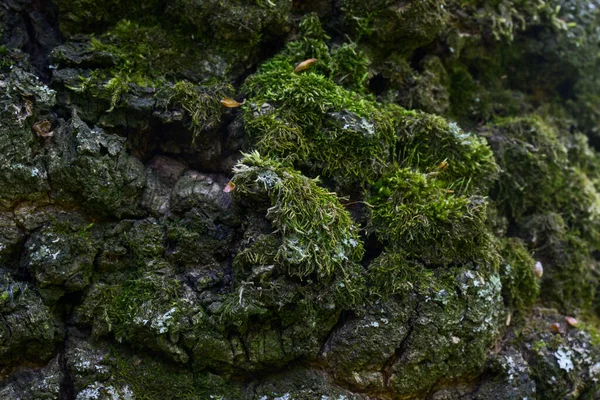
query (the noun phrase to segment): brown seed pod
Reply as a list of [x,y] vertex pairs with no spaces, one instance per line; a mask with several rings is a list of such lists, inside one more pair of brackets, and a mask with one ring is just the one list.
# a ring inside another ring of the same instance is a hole
[[317,59],[311,58],[309,59],[308,59],[299,63],[295,68],[293,72],[297,73],[303,71],[307,69],[313,64],[317,61]]
[[578,325],[578,321],[573,317],[568,316],[564,318],[568,325],[570,325],[572,327],[576,327]]
[[33,125],[32,128],[40,137],[45,137],[43,138],[51,137],[53,136],[52,125],[50,121],[46,119],[38,122]]
[[543,267],[541,262],[537,261],[535,264],[535,273],[538,278],[541,278],[543,275]]
[[235,189],[236,185],[231,181],[230,180],[223,190],[223,192],[228,193],[232,192]]
[[550,328],[551,332],[557,334],[561,333],[561,327],[559,323],[552,323],[551,325],[550,323]]
[[220,101],[223,106],[230,108],[236,108],[242,106],[244,103],[245,105],[246,100],[244,99],[241,103],[231,98],[227,97],[225,97]]

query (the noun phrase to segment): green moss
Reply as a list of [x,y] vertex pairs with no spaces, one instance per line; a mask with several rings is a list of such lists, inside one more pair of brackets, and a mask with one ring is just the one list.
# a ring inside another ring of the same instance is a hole
[[489,93],[485,87],[479,82],[474,79],[465,66],[461,65],[454,65],[450,71],[450,83],[449,87],[450,103],[450,114],[460,122],[477,121],[487,121],[493,114],[493,110]]
[[159,14],[163,6],[163,0],[155,0],[140,2],[133,0],[110,0],[99,2],[92,0],[58,0],[56,3],[60,11],[60,29],[65,34],[87,33],[96,31],[113,23],[121,18],[131,18],[133,17],[150,19]]
[[[393,127],[390,115],[377,109],[373,103],[367,102],[336,85],[326,77],[312,72],[294,74],[290,62],[277,61],[265,66],[264,72],[249,79],[249,88],[256,95],[252,97],[253,103],[265,107],[258,113],[250,107],[246,108],[244,118],[249,132],[259,151],[264,154],[294,162],[298,160],[295,164],[321,171],[325,176],[334,178],[339,184],[346,185],[355,182],[360,184],[372,179],[385,168],[393,138]],[[267,107],[267,103],[276,107]]]
[[149,262],[159,258],[165,253],[165,234],[163,226],[154,222],[145,221],[137,222],[132,229],[123,233],[124,239],[128,246],[133,257],[138,263],[138,267],[147,267]]
[[157,95],[159,98],[159,106],[170,107],[179,107],[185,110],[189,116],[190,120],[190,129],[192,132],[192,141],[194,144],[195,140],[202,131],[216,128],[220,123],[224,108],[220,102],[224,97],[228,97],[233,91],[232,85],[226,84],[219,84],[212,86],[199,86],[187,81],[178,81],[172,86],[167,86]]
[[444,115],[449,106],[449,95],[448,91],[449,81],[447,72],[440,58],[435,56],[428,56],[420,63],[423,70],[415,79],[414,85],[410,90],[409,98],[406,100],[408,109],[418,109],[430,113],[440,115]]
[[202,56],[201,51],[202,46],[198,46],[188,35],[184,35],[176,29],[166,29],[159,25],[140,25],[139,23],[124,19],[119,21],[116,26],[99,37],[91,39],[90,50],[95,52],[109,54],[115,59],[115,68],[120,75],[128,76],[131,81],[141,84],[180,76],[194,69],[194,66]]
[[503,170],[500,179],[498,199],[499,205],[505,207],[510,214],[517,218],[534,210],[544,210],[556,208],[556,194],[564,184],[565,177],[563,172],[567,167],[567,150],[560,142],[555,131],[547,125],[538,117],[506,119],[497,120],[495,126],[501,134],[491,138],[498,163]]
[[[262,154],[278,158],[303,169],[318,171],[338,184],[347,187],[354,183],[361,185],[374,178],[384,169],[389,159],[394,140],[393,115],[384,107],[376,103],[370,98],[345,89],[340,84],[359,90],[365,86],[367,59],[358,53],[355,44],[346,44],[331,52],[322,40],[309,37],[300,37],[297,41],[289,43],[284,51],[260,67],[258,73],[248,78],[241,90],[249,94],[249,102],[244,109],[244,121],[255,146]],[[299,73],[293,73],[294,65],[310,57],[319,60],[307,70]],[[314,27],[307,30],[310,34],[320,36]]]
[[526,118],[498,119],[492,129],[499,134],[488,135],[498,162],[502,170],[498,188],[497,199],[499,206],[514,218],[518,219],[525,215],[550,212],[559,212],[570,228],[577,232],[592,243],[597,243],[600,238],[600,197],[593,183],[583,171],[570,163],[567,148],[559,136],[559,131],[536,116]]
[[377,182],[368,201],[372,206],[372,227],[381,241],[391,247],[398,249],[410,259],[420,260],[427,264],[438,265],[461,264],[472,262],[488,265],[494,265],[498,262],[493,238],[485,225],[487,200],[479,196],[456,195],[448,189],[449,185],[433,176],[409,169],[403,168]]
[[331,78],[339,84],[345,87],[358,92],[364,92],[369,74],[370,61],[365,54],[360,51],[355,43],[345,43],[338,48],[333,50],[331,64]]
[[224,400],[241,399],[241,388],[227,381],[219,376],[205,372],[196,373],[180,367],[162,363],[146,356],[125,357],[123,352],[115,348],[110,357],[109,361],[115,372],[113,378],[115,383],[125,386],[132,392],[136,399],[145,400],[157,400],[164,399],[165,395],[176,395],[178,399],[186,400],[207,399],[220,399]]
[[529,26],[540,25],[543,20],[548,20],[550,26],[557,30],[567,30],[568,26],[566,22],[558,17],[561,7],[550,1],[505,0],[484,1],[480,0],[459,0],[460,6],[466,8],[473,14],[483,21],[483,25],[491,25],[491,31],[497,41],[502,40],[513,41],[515,36],[518,32],[523,31]]
[[531,306],[536,302],[540,292],[540,280],[535,274],[535,261],[530,254],[522,241],[516,238],[509,238],[502,241],[502,249],[501,254],[503,258],[500,270],[501,274],[503,296],[510,309],[519,316],[523,317]]
[[519,227],[520,231],[532,240],[530,248],[542,262],[544,269],[541,290],[541,297],[545,304],[552,305],[567,313],[572,313],[579,310],[589,310],[595,295],[597,282],[594,272],[595,265],[589,244],[579,236],[577,232],[570,230],[561,215],[556,213],[534,215],[523,219]]
[[434,271],[426,268],[421,263],[408,260],[407,255],[395,250],[384,252],[369,264],[368,271],[368,287],[371,295],[375,298],[381,297],[386,299],[393,295],[399,294],[405,296],[415,292],[419,292],[424,288],[415,286],[427,283],[427,286],[436,292],[442,289],[433,279]]
[[321,23],[317,14],[313,13],[309,13],[304,15],[300,21],[298,28],[298,33],[300,37],[314,39],[324,41],[330,38],[322,27]]
[[398,130],[398,153],[397,160],[401,166],[417,168],[428,173],[434,174],[437,179],[446,183],[447,189],[453,189],[457,194],[486,193],[490,183],[496,179],[498,171],[492,152],[488,146],[486,140],[469,133],[463,132],[457,124],[449,122],[443,118],[415,111],[403,112],[400,120]]
[[366,37],[375,45],[382,48],[399,50],[408,55],[417,48],[431,42],[438,32],[442,30],[446,24],[447,12],[443,2],[438,0],[415,1],[399,3],[389,0],[381,0],[366,2],[358,0],[343,0],[340,5],[343,12],[344,21],[356,38]]
[[199,2],[191,0],[176,0],[170,5],[169,10],[174,17],[182,21],[183,25],[195,28],[199,36],[208,32],[212,32],[216,41],[241,42],[257,42],[262,35],[267,36],[274,34],[280,34],[286,31],[292,4],[292,0],[286,0],[275,2],[260,0],[250,2],[242,0],[235,0],[227,2]]
[[242,199],[246,197],[265,196],[269,199],[270,207],[267,213],[267,217],[282,236],[282,243],[274,258],[284,267],[291,276],[306,277],[314,272],[320,277],[327,277],[334,274],[342,278],[351,279],[357,272],[352,266],[354,262],[360,261],[363,253],[362,243],[359,238],[357,229],[348,213],[343,207],[336,195],[319,186],[317,180],[310,179],[272,159],[266,158],[255,152],[245,156],[235,168],[233,181],[236,185],[235,196]]
[[96,283],[87,294],[77,312],[80,318],[92,326],[92,332],[95,338],[113,334],[118,342],[125,342],[138,348],[144,348],[162,353],[171,360],[180,363],[185,363],[190,359],[179,341],[180,335],[191,332],[193,325],[200,324],[204,317],[201,307],[182,299],[182,286],[180,282],[163,271],[158,273],[148,273],[136,272],[120,276],[111,283]]
[[6,69],[10,67],[13,63],[10,59],[8,49],[3,45],[1,46],[0,47],[0,69]]

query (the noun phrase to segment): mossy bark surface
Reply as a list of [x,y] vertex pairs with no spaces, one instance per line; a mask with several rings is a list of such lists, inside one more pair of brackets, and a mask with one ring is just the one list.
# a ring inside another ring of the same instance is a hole
[[222,1],[8,0],[0,10],[0,399],[163,399],[280,400],[505,399],[591,399],[600,397],[600,154],[600,2],[596,0],[408,0],[342,1],[240,0]]

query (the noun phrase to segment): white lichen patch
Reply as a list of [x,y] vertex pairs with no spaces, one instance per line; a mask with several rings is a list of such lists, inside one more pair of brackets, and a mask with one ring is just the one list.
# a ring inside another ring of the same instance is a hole
[[111,385],[103,385],[97,382],[94,382],[76,395],[76,400],[132,400],[135,398],[133,393],[127,385],[121,388],[117,388]]
[[171,325],[174,314],[177,312],[177,308],[173,307],[168,311],[164,314],[154,319],[151,324],[151,327],[156,330],[160,334],[166,333]]
[[554,354],[555,357],[560,368],[568,372],[574,369],[574,365],[571,358],[573,354],[572,351],[561,346]]

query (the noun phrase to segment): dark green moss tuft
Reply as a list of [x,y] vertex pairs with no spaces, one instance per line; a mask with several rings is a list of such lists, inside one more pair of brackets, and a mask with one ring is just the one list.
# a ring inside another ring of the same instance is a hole
[[523,317],[535,302],[539,296],[540,290],[540,280],[535,273],[535,261],[521,240],[516,238],[509,238],[502,241],[502,253],[503,260],[500,268],[502,283],[503,296],[509,307],[514,312],[519,316]]
[[444,2],[437,0],[415,1],[398,3],[390,0],[381,0],[366,2],[358,0],[342,0],[341,5],[344,22],[358,39],[365,37],[375,45],[388,51],[392,49],[397,50],[409,55],[416,49],[431,42],[444,27],[447,21],[447,10],[444,6]]
[[403,166],[416,168],[434,174],[436,178],[446,183],[448,189],[452,189],[458,194],[486,193],[489,186],[497,178],[498,170],[492,152],[488,146],[486,140],[461,130],[459,126],[440,117],[415,111],[403,112],[400,119],[398,131],[398,162]]
[[445,182],[436,178],[434,174],[426,174],[406,168],[403,168],[377,182],[368,201],[372,206],[372,228],[382,242],[393,248],[398,249],[410,259],[420,260],[427,264],[438,265],[461,264],[472,262],[490,266],[496,265],[498,260],[494,239],[485,224],[487,200],[483,197],[459,195],[453,193]]

